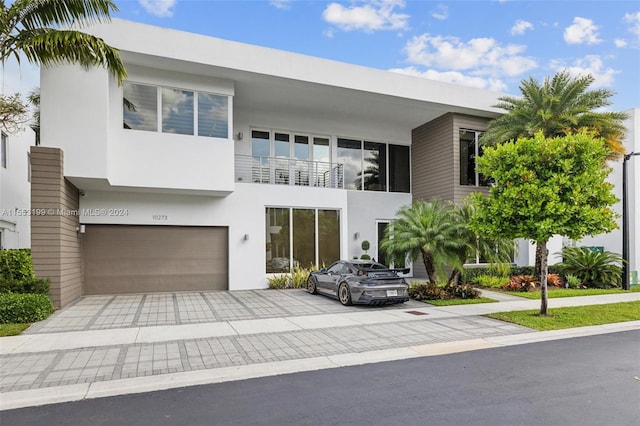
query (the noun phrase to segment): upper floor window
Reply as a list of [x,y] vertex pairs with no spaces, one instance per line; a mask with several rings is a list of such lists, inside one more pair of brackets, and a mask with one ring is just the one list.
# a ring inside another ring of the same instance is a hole
[[337,162],[344,165],[344,180],[346,189],[352,189],[373,191],[410,192],[410,164],[409,147],[407,146],[338,138],[337,143]]
[[160,129],[164,133],[204,136],[209,137],[228,138],[229,126],[229,103],[228,96],[172,88],[160,87],[129,82],[125,82],[123,86],[123,128],[128,129],[154,131]]
[[479,186],[488,186],[489,182],[482,174],[476,172],[476,158],[482,155],[482,148],[479,143],[479,138],[482,132],[478,131],[464,129],[460,129],[459,133],[460,149],[460,185]]
[[3,168],[7,168],[7,136],[6,134],[2,132],[0,136],[0,166]]

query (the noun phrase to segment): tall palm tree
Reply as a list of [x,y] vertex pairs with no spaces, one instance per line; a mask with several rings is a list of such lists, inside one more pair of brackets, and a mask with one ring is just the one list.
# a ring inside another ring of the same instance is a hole
[[119,10],[112,0],[16,0],[7,7],[4,0],[0,0],[0,62],[13,56],[20,63],[20,53],[23,53],[29,62],[44,65],[49,65],[69,62],[79,64],[84,67],[105,66],[120,83],[126,75],[126,70],[117,50],[99,38],[68,27],[73,26],[80,29],[84,25],[110,20],[110,13]]
[[444,271],[445,267],[462,268],[464,261],[461,261],[460,252],[466,250],[459,237],[461,231],[460,224],[452,213],[452,208],[436,199],[431,202],[420,200],[413,201],[412,205],[401,208],[397,214],[398,218],[386,229],[385,237],[381,245],[388,257],[401,265],[407,255],[413,261],[421,257],[424,263],[429,281],[435,283]]
[[493,145],[523,137],[532,139],[539,130],[548,138],[564,136],[585,129],[607,141],[609,152],[608,160],[621,159],[625,152],[622,142],[625,130],[623,122],[629,116],[625,113],[617,112],[595,111],[612,104],[610,99],[615,93],[606,89],[588,90],[595,80],[592,75],[573,77],[566,71],[560,71],[551,78],[546,77],[542,84],[532,77],[522,81],[519,89],[523,97],[502,96],[495,107],[504,109],[507,113],[489,122],[488,129],[481,137],[481,144]]

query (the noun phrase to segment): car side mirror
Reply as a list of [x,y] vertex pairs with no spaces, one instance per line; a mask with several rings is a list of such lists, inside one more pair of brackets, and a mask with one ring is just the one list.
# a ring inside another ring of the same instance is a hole
[[321,269],[317,272],[323,273],[327,273],[327,272],[326,268],[323,268]]

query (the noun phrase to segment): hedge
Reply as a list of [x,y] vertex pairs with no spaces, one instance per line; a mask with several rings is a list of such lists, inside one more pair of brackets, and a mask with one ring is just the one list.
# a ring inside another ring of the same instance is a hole
[[55,310],[54,306],[48,296],[43,294],[26,294],[0,293],[0,323],[4,324],[19,323],[30,323],[40,321],[45,319],[52,314]]
[[30,249],[10,249],[8,250],[0,250],[0,293],[27,293],[48,294],[50,286],[48,279],[36,278],[32,262]]
[[[465,267],[462,277],[462,282],[466,283],[473,282],[477,277],[482,275],[498,277],[504,276],[504,274],[496,268],[492,268],[487,266],[488,267]],[[510,276],[516,276],[525,275],[532,276],[535,274],[535,270],[534,266],[522,266],[512,265],[508,274]],[[558,274],[563,275],[561,265],[548,265],[548,274]]]

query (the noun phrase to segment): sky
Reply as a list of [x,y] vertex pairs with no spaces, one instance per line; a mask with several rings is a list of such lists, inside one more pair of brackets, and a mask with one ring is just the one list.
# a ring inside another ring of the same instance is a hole
[[[640,2],[636,0],[610,1],[538,1],[492,0],[458,1],[377,0],[327,1],[287,0],[224,1],[212,0],[115,0],[119,10],[113,17],[359,65],[496,91],[517,96],[521,81],[532,77],[539,81],[564,69],[576,75],[589,73],[596,79],[590,88],[606,88],[615,92],[609,110],[624,110],[640,106]],[[16,91],[27,92],[38,85],[38,68],[24,63],[19,67],[5,63],[2,85],[4,93]]]

